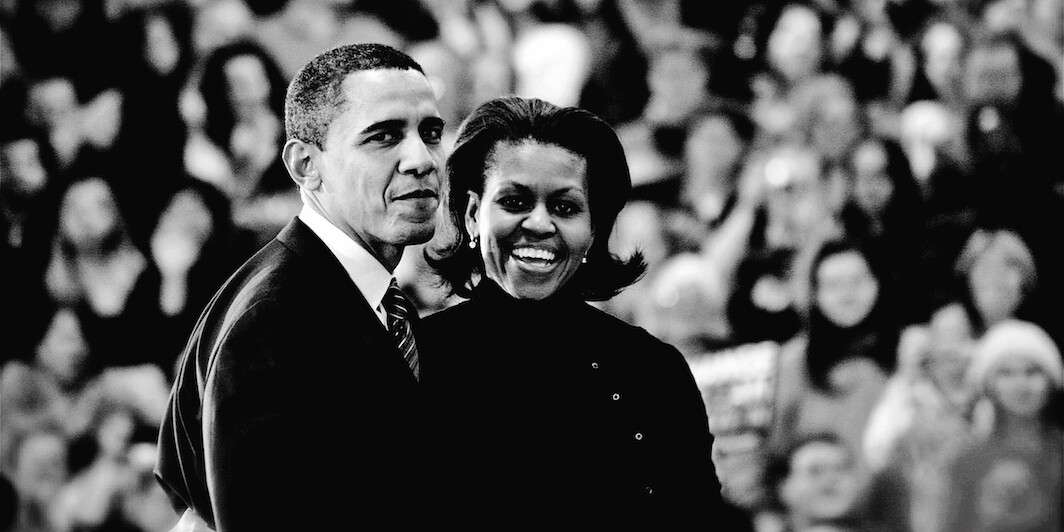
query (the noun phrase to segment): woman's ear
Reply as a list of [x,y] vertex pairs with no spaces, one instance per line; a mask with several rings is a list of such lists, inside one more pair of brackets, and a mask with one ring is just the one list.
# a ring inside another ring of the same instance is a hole
[[478,219],[480,203],[480,196],[472,191],[468,191],[468,200],[465,212],[465,224],[467,233],[472,239],[479,235],[478,223]]
[[282,148],[282,161],[292,179],[299,187],[308,191],[316,190],[321,185],[322,181],[318,166],[316,155],[321,152],[314,146],[299,139],[289,139]]

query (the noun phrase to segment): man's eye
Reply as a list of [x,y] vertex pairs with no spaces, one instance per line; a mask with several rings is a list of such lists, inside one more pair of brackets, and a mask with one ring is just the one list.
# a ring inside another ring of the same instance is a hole
[[441,142],[443,134],[443,127],[430,127],[422,130],[422,136],[423,140],[427,143],[433,144],[437,144]]
[[401,133],[393,131],[381,131],[369,137],[367,141],[371,142],[388,143],[394,143],[400,141],[402,136]]

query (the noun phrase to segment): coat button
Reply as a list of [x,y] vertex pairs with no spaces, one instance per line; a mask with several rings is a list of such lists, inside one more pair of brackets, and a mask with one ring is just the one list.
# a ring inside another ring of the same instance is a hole
[[592,362],[591,365],[592,369],[599,369],[599,363],[597,362]]
[[646,495],[652,495],[654,490],[653,489],[651,486],[647,486],[643,488]]
[[612,398],[615,402],[616,401],[620,399],[620,395],[619,393],[616,393],[612,394]]
[[640,441],[643,439],[643,435],[641,432],[637,432],[634,434],[634,438],[638,441]]

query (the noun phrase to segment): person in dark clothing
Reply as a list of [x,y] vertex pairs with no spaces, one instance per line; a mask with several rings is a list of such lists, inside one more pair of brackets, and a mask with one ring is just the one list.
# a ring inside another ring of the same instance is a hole
[[407,245],[426,243],[434,233],[439,193],[443,126],[431,85],[422,68],[406,54],[380,43],[333,47],[312,59],[292,80],[286,102],[284,164],[299,189],[304,207],[277,236],[247,261],[219,289],[198,320],[184,351],[159,435],[159,457],[155,472],[177,510],[220,532],[238,530],[328,530],[365,523],[415,530],[423,517],[434,515],[426,478],[431,467],[421,459],[430,448],[418,382],[418,360],[409,303],[403,306],[393,274]]
[[609,124],[586,110],[517,97],[503,97],[485,102],[464,121],[448,164],[450,233],[426,247],[425,258],[462,302],[424,318],[417,334],[424,351],[423,382],[441,429],[452,435],[437,450],[454,471],[444,471],[454,496],[447,504],[453,517],[474,527],[546,526],[562,522],[582,528],[607,526],[670,528],[682,523],[729,530],[710,453],[712,443],[705,407],[688,365],[675,347],[586,303],[607,300],[637,280],[646,267],[639,251],[624,259],[610,252],[607,238],[631,188],[624,150]]

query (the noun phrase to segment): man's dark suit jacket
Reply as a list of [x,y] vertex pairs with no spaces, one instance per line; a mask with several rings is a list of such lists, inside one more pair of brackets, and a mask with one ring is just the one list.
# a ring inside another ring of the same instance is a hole
[[426,452],[418,384],[389,335],[350,277],[324,243],[297,217],[231,276],[202,314],[186,346],[160,432],[156,475],[179,511],[190,507],[218,531],[337,530],[364,521],[402,528],[424,513]]

